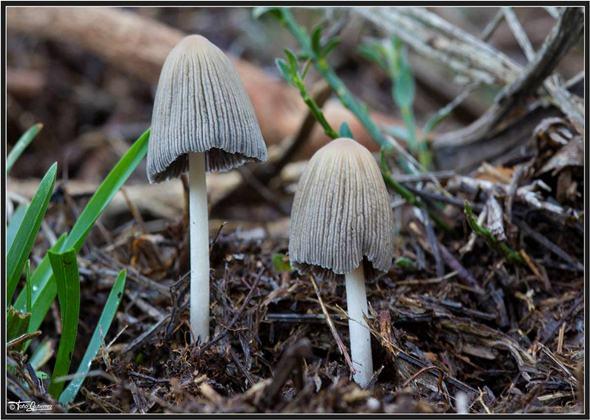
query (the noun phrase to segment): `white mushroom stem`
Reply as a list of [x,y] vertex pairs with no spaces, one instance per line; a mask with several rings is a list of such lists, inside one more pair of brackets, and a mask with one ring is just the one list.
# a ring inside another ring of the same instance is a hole
[[208,213],[206,179],[205,157],[204,153],[189,153],[189,223],[190,235],[189,239],[190,249],[190,325],[196,341],[202,343],[208,340],[209,334],[209,249],[208,226]]
[[373,367],[370,330],[364,317],[368,315],[368,308],[365,285],[365,278],[362,263],[361,265],[345,276],[347,304],[347,309],[349,320],[349,324],[351,355],[353,366],[356,372],[353,377],[355,382],[362,387],[366,387],[369,383],[373,374]]

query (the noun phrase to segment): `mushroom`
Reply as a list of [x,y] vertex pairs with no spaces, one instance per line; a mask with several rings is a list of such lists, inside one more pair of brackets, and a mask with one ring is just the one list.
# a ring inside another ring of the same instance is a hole
[[378,166],[370,152],[356,141],[345,137],[333,140],[314,154],[304,171],[295,194],[291,216],[289,247],[289,255],[294,267],[302,272],[310,272],[324,278],[330,275],[345,279],[351,353],[354,371],[353,379],[362,387],[366,387],[372,378],[373,370],[370,332],[365,317],[368,313],[365,285],[365,277],[373,278],[380,273],[386,273],[391,266],[393,255],[393,216],[387,191]]
[[228,171],[250,161],[264,161],[267,157],[267,150],[253,108],[236,71],[229,59],[223,52],[204,37],[197,35],[191,35],[182,39],[171,51],[164,62],[156,92],[152,118],[152,126],[147,159],[147,175],[150,183],[158,182],[177,177],[188,169],[189,183],[190,284],[190,325],[196,340],[203,342],[209,338],[209,251],[206,171]]

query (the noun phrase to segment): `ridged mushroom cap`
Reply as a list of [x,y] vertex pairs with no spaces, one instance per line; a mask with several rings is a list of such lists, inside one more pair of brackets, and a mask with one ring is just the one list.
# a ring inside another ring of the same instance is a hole
[[298,185],[291,213],[289,251],[290,259],[294,266],[301,271],[311,270],[325,275],[328,271],[338,274],[347,274],[364,262],[367,277],[372,277],[379,272],[385,273],[389,270],[393,257],[393,215],[387,190],[376,161],[367,149],[352,139],[340,138],[331,141],[315,153],[309,162]]
[[182,39],[167,56],[161,72],[154,103],[150,141],[148,151],[147,174],[150,182],[158,182],[178,176],[188,169],[188,152],[206,152],[206,171],[226,171],[250,161],[264,161],[267,157],[267,150],[251,102],[235,69],[227,56],[217,47],[201,35],[191,35]]

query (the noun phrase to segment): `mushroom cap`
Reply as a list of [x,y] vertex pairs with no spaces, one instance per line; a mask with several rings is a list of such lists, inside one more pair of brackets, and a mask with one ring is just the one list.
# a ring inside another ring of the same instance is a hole
[[188,169],[188,152],[205,152],[206,171],[226,171],[242,165],[249,161],[264,161],[267,157],[267,150],[252,105],[235,68],[227,56],[216,46],[200,35],[191,35],[182,39],[167,56],[161,72],[154,103],[151,136],[148,149],[147,175],[150,182],[158,182],[178,176]]
[[304,272],[309,270],[324,274],[347,274],[364,262],[367,277],[373,277],[379,272],[386,273],[391,266],[393,255],[393,215],[390,205],[390,198],[378,166],[368,149],[351,139],[341,138],[331,141],[315,153],[309,162],[298,185],[291,213],[289,255],[294,267]]

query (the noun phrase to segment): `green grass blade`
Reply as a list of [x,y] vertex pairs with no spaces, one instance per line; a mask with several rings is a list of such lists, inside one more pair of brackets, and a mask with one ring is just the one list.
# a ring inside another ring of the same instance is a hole
[[[31,288],[31,301],[30,306],[33,311],[41,302],[41,291],[40,284],[46,283],[45,275],[52,275],[48,254],[46,253],[32,274],[29,281]],[[25,310],[28,305],[28,298],[26,290],[22,290],[15,302],[14,306],[20,310]],[[55,243],[49,250],[50,251],[59,252],[67,236],[66,234],[62,234]],[[53,296],[55,296],[56,291],[55,286],[55,282],[53,282]]]
[[[56,292],[55,286],[55,282],[52,282],[52,288],[46,288],[52,294],[50,299],[45,298],[37,292],[39,289],[38,285],[44,281],[44,279],[39,277],[47,273],[52,273],[48,256],[46,253],[45,255],[31,276],[28,283],[30,285],[31,299],[30,305],[28,301],[28,294],[26,289],[19,294],[14,306],[22,312],[26,311],[28,306],[32,310],[41,306],[48,310],[52,302]],[[40,326],[42,319],[37,322],[32,312],[31,314],[31,320],[27,332],[33,332]],[[66,238],[66,234],[62,234],[58,239],[54,245],[49,251],[59,251]],[[11,316],[9,312],[8,317],[8,322],[11,322]],[[37,327],[32,328],[33,324]]]
[[[30,260],[27,260],[25,270],[26,286],[25,284],[26,302],[26,312],[28,315],[28,319],[26,331],[28,331],[32,312],[32,288],[33,290],[32,284],[31,273]],[[26,350],[31,340],[27,340],[21,347],[22,349]]]
[[[56,248],[57,251],[73,248],[77,251],[81,248],[91,228],[117,192],[144,158],[147,152],[149,137],[149,130],[146,130],[129,149],[107,176],[88,203],[62,245]],[[56,294],[55,282],[49,264],[40,264],[33,274],[33,300],[32,305],[33,309],[29,331],[34,331],[39,328]],[[24,308],[25,298],[22,292],[14,305],[18,308]]]
[[20,227],[26,211],[29,205],[24,204],[20,204],[17,208],[13,214],[8,225],[6,233],[6,253],[10,249],[13,243],[16,236],[17,232]]
[[7,295],[6,302],[10,303],[19,281],[25,262],[29,256],[43,219],[54,187],[57,171],[57,163],[54,163],[47,172],[41,181],[37,191],[26,211],[13,243],[7,255]]
[[14,146],[11,150],[7,157],[6,166],[6,174],[10,171],[12,167],[24,151],[34,139],[44,126],[38,122],[30,128],[22,135]]
[[32,290],[31,279],[30,264],[30,260],[27,260],[25,268],[25,273],[26,283],[25,287],[26,297],[26,311],[30,313],[32,308]]
[[47,338],[37,346],[30,358],[30,363],[33,368],[37,371],[42,367],[50,360],[54,353],[52,344],[52,340]]
[[48,269],[50,280],[38,293],[33,292],[33,299],[31,317],[28,332],[32,332],[38,329],[41,325],[54,300],[57,293],[57,286],[51,268]]
[[[30,305],[28,305],[24,311],[17,310],[12,306],[9,307],[7,311],[8,318],[6,326],[7,326],[7,342],[26,333],[27,331],[31,316]],[[25,267],[26,281],[25,290],[30,290],[30,262],[28,259]],[[26,346],[26,344],[29,340],[17,345],[16,349],[21,349]]]
[[74,377],[59,397],[59,402],[64,406],[69,404],[74,400],[90,369],[92,362],[96,356],[101,346],[104,342],[104,338],[108,332],[122,298],[126,279],[126,271],[121,271],[118,276],[110,292],[100,318],[89,343],[87,349],[77,370]]
[[68,374],[76,341],[78,325],[80,302],[80,282],[75,250],[71,249],[62,253],[48,252],[50,262],[56,283],[62,327],[62,331],[50,384],[48,390],[51,395],[57,398],[65,385],[63,381],[56,381],[56,378],[64,376]]
[[475,234],[485,239],[486,243],[492,248],[504,255],[507,260],[511,263],[525,265],[526,263],[522,255],[517,251],[513,249],[504,241],[496,238],[489,229],[479,224],[473,212],[472,204],[466,199],[464,202],[464,213],[467,221],[470,227]]
[[107,176],[95,192],[78,218],[68,236],[64,247],[67,248],[71,247],[78,251],[82,246],[88,234],[97,220],[119,190],[143,159],[146,156],[150,132],[148,128],[140,137],[129,149]]
[[[25,310],[23,311],[18,310],[11,306],[7,309],[7,321],[6,326],[7,342],[26,333],[27,331],[31,316],[30,301],[28,301]],[[30,260],[26,260],[25,271],[26,280],[25,289],[27,292],[27,296],[31,289],[30,282]],[[17,349],[22,349],[29,340],[18,345]]]

